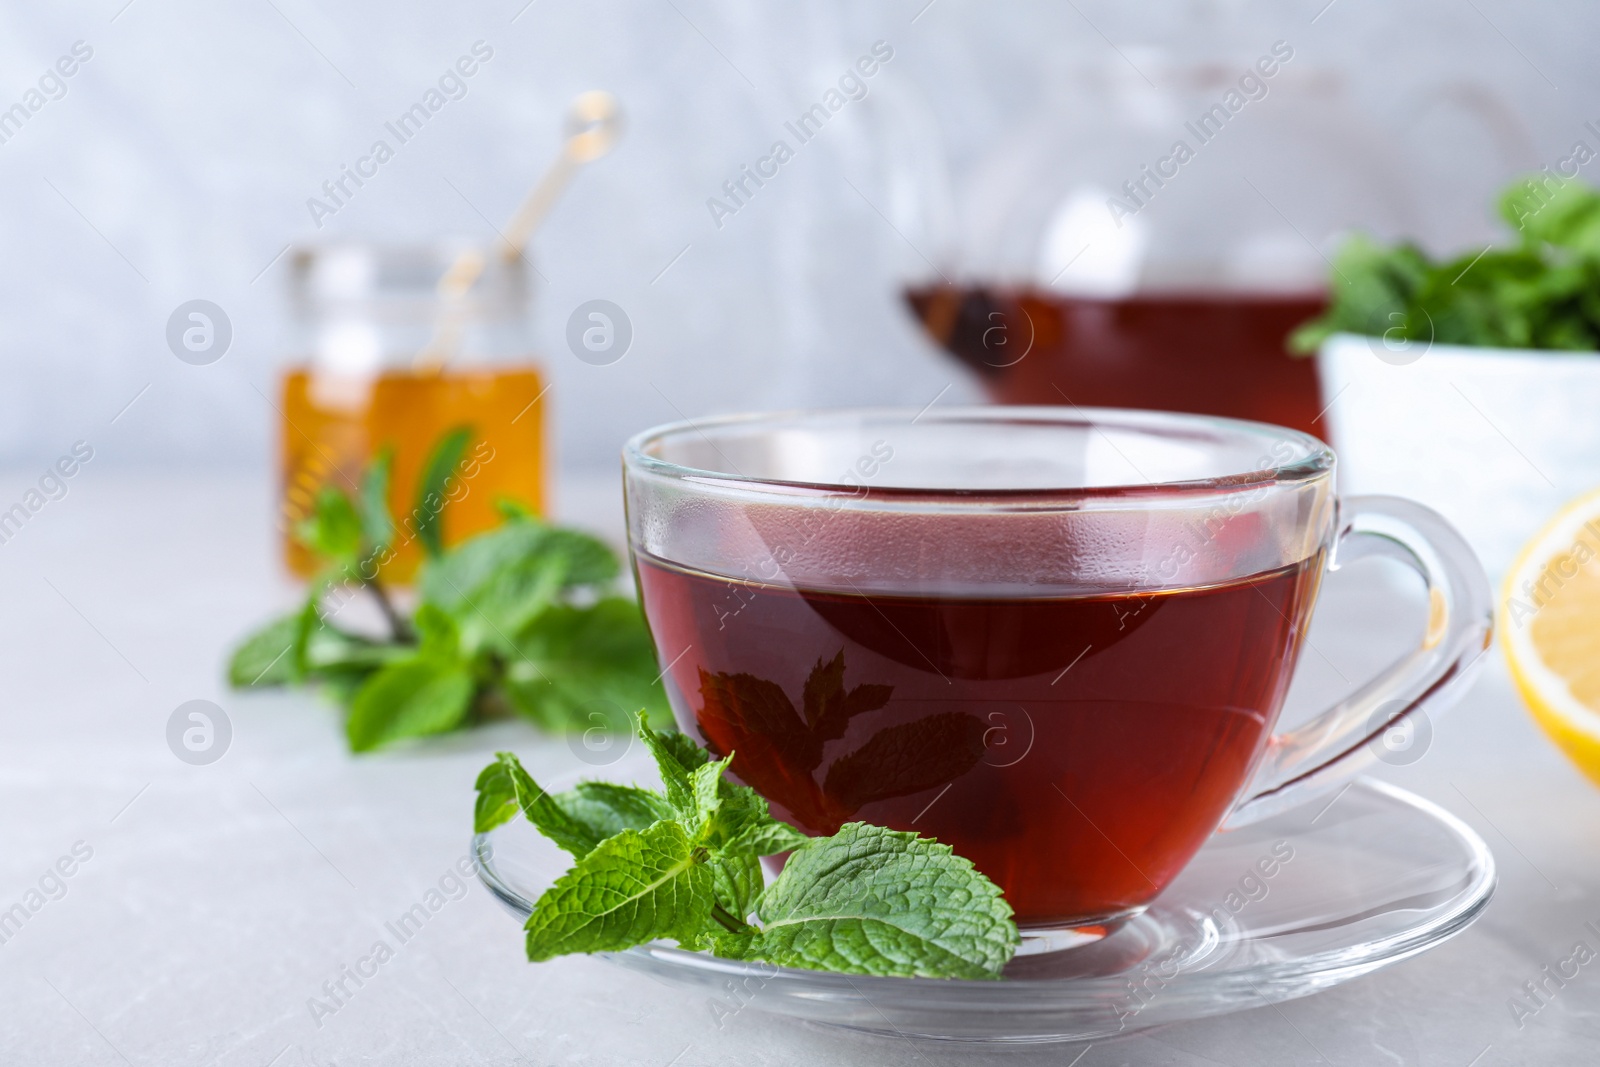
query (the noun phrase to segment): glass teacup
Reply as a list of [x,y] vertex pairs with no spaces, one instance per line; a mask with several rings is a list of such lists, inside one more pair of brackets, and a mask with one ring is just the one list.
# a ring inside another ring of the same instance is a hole
[[[642,599],[679,725],[721,756],[733,753],[732,774],[766,796],[779,816],[817,834],[856,819],[920,833],[950,845],[1000,885],[1025,931],[1104,932],[1147,907],[1219,826],[1243,824],[1334,789],[1372,758],[1366,743],[1407,715],[1436,712],[1460,693],[1491,632],[1490,596],[1482,569],[1460,537],[1431,510],[1394,497],[1335,498],[1333,453],[1314,437],[1274,426],[1218,418],[1120,410],[997,407],[924,411],[889,409],[744,416],[677,424],[639,434],[624,449],[629,535]],[[1274,732],[1324,573],[1350,557],[1386,553],[1415,568],[1427,585],[1431,615],[1422,643],[1376,679],[1294,731]]]

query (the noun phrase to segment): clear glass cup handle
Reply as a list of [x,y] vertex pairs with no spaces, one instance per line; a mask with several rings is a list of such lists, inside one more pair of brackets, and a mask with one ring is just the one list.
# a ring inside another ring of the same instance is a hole
[[1492,636],[1492,598],[1484,569],[1461,535],[1433,510],[1412,501],[1389,496],[1356,496],[1341,499],[1328,569],[1333,572],[1352,560],[1374,556],[1396,559],[1413,568],[1426,583],[1430,614],[1421,643],[1376,677],[1302,726],[1271,738],[1257,775],[1222,827],[1231,830],[1299,805],[1344,784],[1377,758],[1371,742],[1407,716],[1433,716],[1451,705],[1465,690]]

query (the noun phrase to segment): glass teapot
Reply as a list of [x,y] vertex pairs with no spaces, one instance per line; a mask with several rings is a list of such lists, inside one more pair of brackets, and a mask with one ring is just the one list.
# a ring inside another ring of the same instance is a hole
[[[1192,411],[1263,420],[1317,434],[1323,405],[1312,363],[1285,352],[1286,335],[1321,309],[1341,236],[1356,229],[1387,239],[1416,233],[1422,195],[1387,131],[1353,105],[1340,72],[1315,65],[1283,40],[1224,59],[1176,60],[1170,48],[1129,48],[1061,69],[1039,94],[1035,108],[962,168],[953,165],[918,93],[883,94],[890,215],[919,254],[906,271],[905,301],[931,338],[977,372],[992,397],[1003,402],[1070,404]],[[1504,124],[1491,96],[1475,91],[1456,99],[1492,126]]]

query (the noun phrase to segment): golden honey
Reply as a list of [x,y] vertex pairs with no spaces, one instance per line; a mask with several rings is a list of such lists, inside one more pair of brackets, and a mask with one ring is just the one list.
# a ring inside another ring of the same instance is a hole
[[456,487],[440,518],[447,546],[497,525],[502,520],[495,503],[504,497],[543,513],[546,501],[545,388],[540,370],[528,364],[422,370],[389,369],[369,377],[343,377],[298,366],[285,372],[281,396],[280,478],[281,524],[285,561],[292,572],[306,578],[317,572],[317,559],[293,536],[297,523],[307,516],[322,485],[334,484],[356,499],[363,471],[384,448],[393,450],[388,506],[396,521],[393,556],[380,571],[391,582],[409,582],[422,558],[412,519],[422,470],[439,437],[462,425],[472,430]]

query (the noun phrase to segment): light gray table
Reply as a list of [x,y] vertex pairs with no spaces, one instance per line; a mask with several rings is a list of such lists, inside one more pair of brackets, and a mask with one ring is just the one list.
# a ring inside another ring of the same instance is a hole
[[[1600,795],[1530,725],[1496,657],[1468,699],[1440,723],[1425,758],[1386,775],[1458,813],[1486,838],[1500,862],[1500,890],[1484,918],[1438,950],[1315,997],[1105,1042],[1003,1050],[851,1036],[745,1011],[717,1025],[708,1003],[596,960],[576,958],[535,966],[523,962],[518,928],[476,883],[460,894],[449,876],[467,848],[473,776],[496,748],[513,748],[547,781],[583,769],[566,746],[515,723],[406,750],[355,759],[346,753],[336,712],[303,695],[234,695],[220,680],[225,651],[243,630],[296,598],[275,563],[264,477],[140,476],[91,467],[0,549],[0,911],[45,882],[50,898],[0,948],[0,1063],[98,1065],[564,1064],[719,1065],[814,1064],[957,1065],[993,1056],[1015,1064],[1158,1065],[1426,1064],[1441,1067],[1590,1064],[1600,1058],[1600,961],[1588,966],[1520,1029],[1507,1002],[1581,940],[1600,950],[1584,922],[1600,920]],[[1290,705],[1309,709],[1375,666],[1421,623],[1380,603],[1381,582],[1353,575],[1329,589]],[[443,883],[445,901],[425,924],[333,1014],[314,1017],[308,1002],[389,934],[385,926]],[[189,767],[166,747],[165,724],[177,705],[197,697],[221,703],[233,724],[232,744],[219,763]],[[612,484],[568,480],[562,511],[617,536],[621,519]],[[9,501],[36,471],[0,479]],[[46,878],[64,856],[70,878]]]

